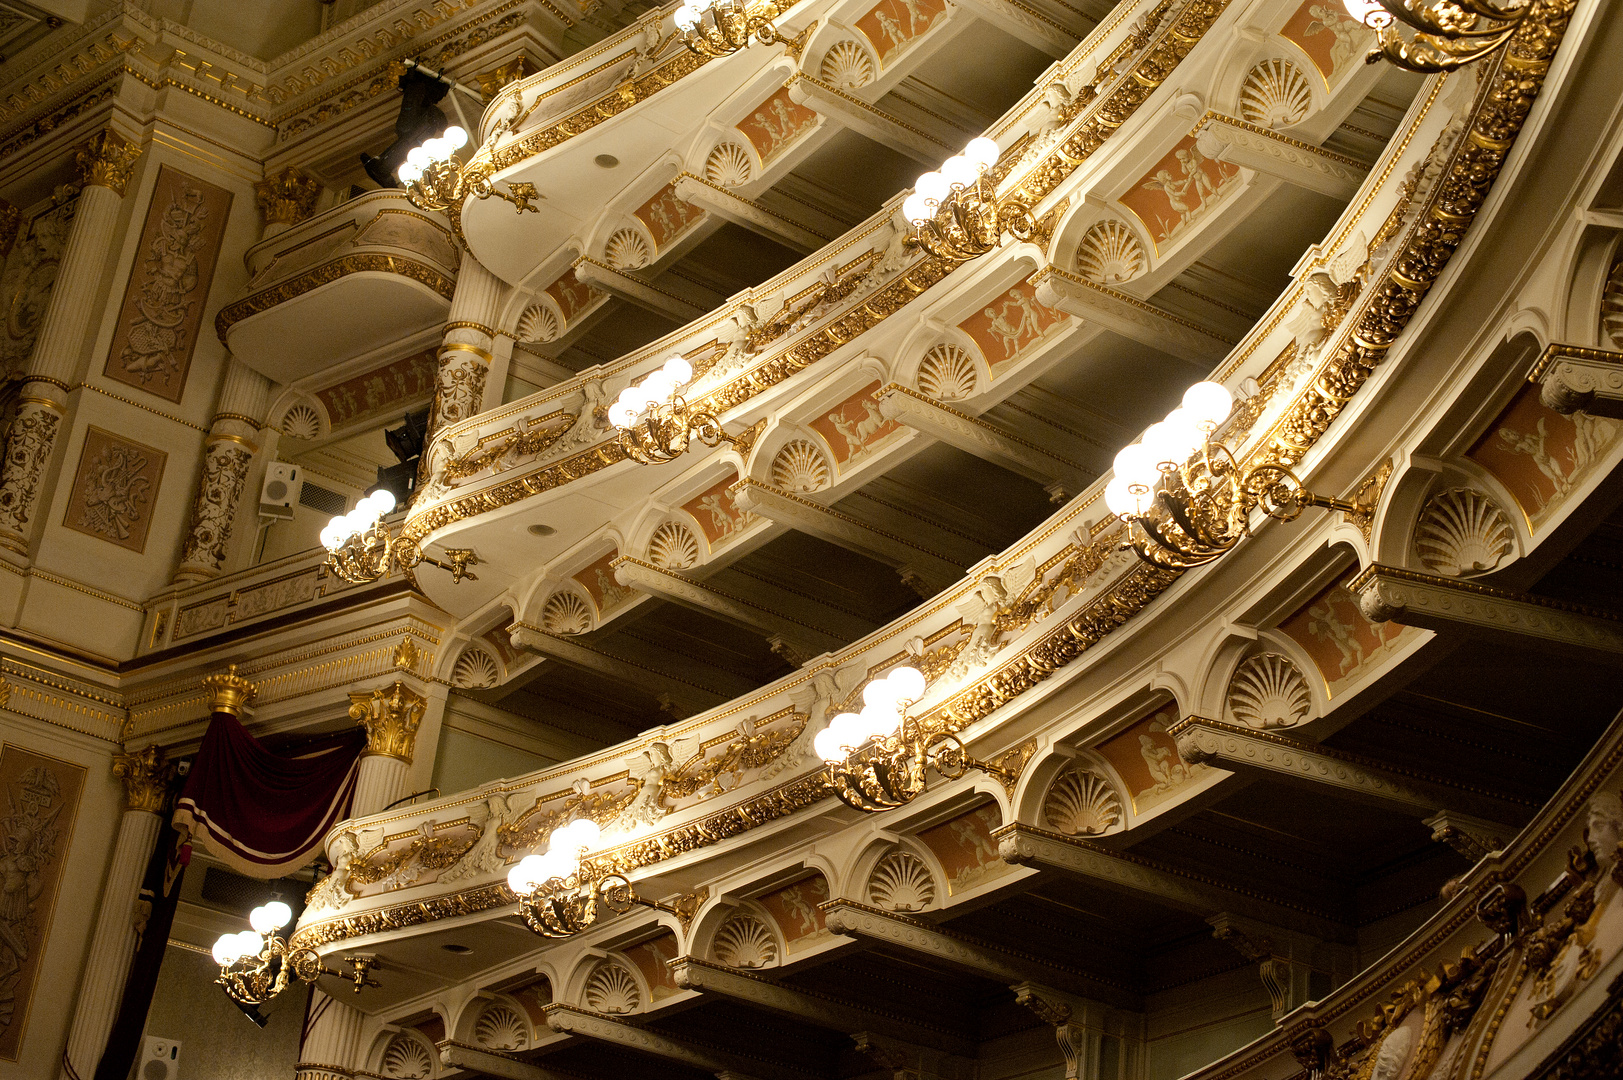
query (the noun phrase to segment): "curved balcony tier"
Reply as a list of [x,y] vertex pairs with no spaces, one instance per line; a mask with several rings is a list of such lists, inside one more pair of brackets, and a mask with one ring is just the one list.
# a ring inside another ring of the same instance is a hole
[[401,191],[382,190],[354,198],[260,242],[246,253],[250,279],[243,295],[221,308],[215,329],[234,356],[277,383],[293,383],[376,349],[378,342],[400,340],[444,324],[455,282],[460,252],[443,216],[418,210]]

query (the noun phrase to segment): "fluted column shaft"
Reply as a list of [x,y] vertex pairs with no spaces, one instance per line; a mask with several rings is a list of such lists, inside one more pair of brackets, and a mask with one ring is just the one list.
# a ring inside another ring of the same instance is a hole
[[312,995],[310,1009],[295,1071],[295,1080],[350,1080],[354,1069],[359,1067],[360,1039],[363,1013],[317,989]]
[[501,281],[464,250],[459,267],[456,286],[439,353],[436,393],[429,425],[430,436],[446,425],[458,422],[478,413],[482,407],[496,333],[494,327],[501,290]]
[[158,836],[173,767],[155,745],[138,754],[115,756],[114,770],[125,782],[126,802],[100,904],[64,1054],[63,1078],[85,1080],[94,1075],[116,1018],[136,944],[136,907],[142,880]]
[[196,582],[217,576],[225,559],[237,509],[252,460],[258,449],[258,435],[268,402],[269,380],[232,357],[204,448],[204,461],[192,507],[188,532],[173,580],[177,584]]
[[107,129],[93,138],[88,148],[79,152],[77,162],[84,185],[30,362],[29,374],[0,464],[0,544],[25,556],[37,525],[40,487],[69,410],[67,396],[79,382],[81,351],[88,330],[94,326],[99,287],[115,238],[120,206],[139,148]]

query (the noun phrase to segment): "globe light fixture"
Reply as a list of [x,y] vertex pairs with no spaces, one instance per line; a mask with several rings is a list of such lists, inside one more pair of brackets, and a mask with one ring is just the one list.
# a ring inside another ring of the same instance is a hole
[[1377,33],[1377,46],[1365,59],[1372,64],[1383,59],[1403,69],[1423,73],[1433,73],[1457,69],[1502,47],[1533,7],[1532,0],[1517,0],[1501,5],[1482,0],[1340,0],[1349,15]]
[[693,366],[684,358],[677,354],[637,384],[626,387],[607,411],[609,421],[619,430],[622,444],[630,458],[645,464],[668,462],[682,455],[696,435],[704,445],[714,447],[725,441],[737,445],[737,439],[724,431],[716,415],[709,410],[689,404],[680,392],[693,378]]
[[864,812],[880,812],[907,804],[928,788],[928,773],[932,770],[947,779],[957,779],[973,768],[1011,782],[1015,775],[996,765],[970,757],[959,737],[948,732],[926,729],[919,719],[908,717],[906,709],[923,697],[927,682],[916,668],[903,666],[892,669],[886,677],[870,681],[864,688],[862,710],[837,714],[825,729],[814,736],[813,750],[827,764],[830,784],[844,803]]
[[1291,470],[1270,463],[1245,468],[1213,434],[1232,412],[1233,396],[1220,383],[1200,382],[1188,388],[1179,406],[1116,456],[1104,496],[1108,509],[1128,525],[1128,546],[1147,562],[1168,569],[1188,569],[1214,561],[1251,533],[1251,515],[1255,509],[1279,521],[1295,520],[1309,505],[1366,517],[1373,508],[1309,492]]
[[221,936],[213,946],[212,957],[221,969],[217,982],[234,1001],[250,1006],[264,1003],[282,992],[291,982],[314,983],[323,975],[331,975],[351,981],[358,995],[363,987],[381,985],[368,974],[377,962],[375,957],[360,955],[347,958],[352,970],[345,972],[325,967],[314,950],[305,947],[293,948],[280,932],[292,919],[291,907],[280,901],[273,901],[253,909],[249,917],[251,929]]
[[444,561],[422,555],[415,547],[398,545],[384,518],[396,508],[396,498],[387,488],[380,488],[361,499],[353,511],[332,517],[320,534],[320,541],[328,552],[327,566],[343,580],[358,584],[376,581],[397,566],[404,571],[412,571],[420,563],[425,562],[451,572],[453,583],[478,579],[468,568],[481,560],[471,549],[446,549]]
[[520,915],[534,932],[547,938],[566,938],[594,926],[605,910],[612,914],[622,914],[637,905],[679,914],[675,907],[639,897],[628,879],[620,874],[608,873],[586,860],[590,851],[600,840],[600,828],[592,819],[579,818],[551,831],[545,854],[526,856],[510,869],[507,880],[508,889],[519,898]]
[[922,173],[902,205],[902,214],[914,228],[908,242],[940,258],[955,262],[964,262],[997,248],[1005,231],[1019,240],[1030,239],[1036,225],[1028,208],[1017,204],[999,207],[994,186],[987,173],[999,158],[1000,150],[993,140],[984,136],[971,140],[963,153],[948,159],[939,170]]

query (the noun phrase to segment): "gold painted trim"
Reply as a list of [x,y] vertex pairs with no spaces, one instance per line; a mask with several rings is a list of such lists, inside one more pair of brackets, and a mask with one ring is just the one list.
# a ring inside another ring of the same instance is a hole
[[457,342],[447,342],[441,344],[438,350],[442,357],[444,353],[462,351],[473,353],[488,366],[493,360],[492,353],[478,346],[469,343]]
[[147,404],[121,395],[89,382],[79,383],[75,389],[87,389],[173,422],[207,434],[208,429],[202,425],[168,413]]
[[1558,359],[1569,357],[1584,360],[1615,364],[1623,364],[1623,352],[1575,345],[1552,342],[1544,348],[1527,377],[1528,383],[1538,383],[1551,365]]
[[472,320],[454,320],[446,323],[442,332],[447,333],[460,329],[470,329],[484,334],[493,339],[500,336],[500,332],[493,328]]
[[216,432],[209,435],[204,442],[205,447],[211,447],[217,443],[229,441],[238,444],[247,449],[250,454],[257,454],[259,448],[253,443],[237,435],[227,432]]

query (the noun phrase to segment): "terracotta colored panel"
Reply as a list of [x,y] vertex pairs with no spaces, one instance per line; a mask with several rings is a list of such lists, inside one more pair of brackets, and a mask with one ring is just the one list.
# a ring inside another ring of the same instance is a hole
[[623,955],[640,971],[650,989],[650,997],[654,1002],[678,993],[673,973],[666,963],[680,953],[674,934],[667,932],[647,941],[625,950]]
[[368,420],[391,410],[400,403],[413,399],[431,399],[435,389],[437,368],[436,351],[427,351],[400,359],[314,393],[326,410],[333,429]]
[[554,298],[567,321],[573,320],[576,314],[591,306],[602,294],[597,290],[577,280],[573,267],[544,290]]
[[181,400],[232,200],[232,193],[163,165],[158,176],[104,372],[106,376],[175,403]]
[[8,743],[0,751],[0,786],[5,791],[4,816],[0,818],[0,939],[0,1060],[16,1062],[27,1024],[34,991],[71,842],[86,770],[74,764],[41,755]]
[[1368,665],[1378,663],[1421,631],[1392,622],[1374,624],[1363,616],[1356,597],[1345,587],[1356,571],[1351,572],[1322,591],[1280,625],[1279,629],[1297,643],[1310,656],[1324,678],[1328,694],[1332,697]]
[[752,143],[763,162],[768,161],[797,140],[817,123],[818,116],[815,112],[794,102],[789,98],[787,89],[779,89],[736,126]]
[[946,10],[945,0],[884,0],[856,21],[856,25],[874,45],[880,56],[882,62],[887,62],[891,54],[927,31]]
[[719,542],[742,530],[755,520],[754,515],[746,513],[735,506],[732,498],[727,489],[738,482],[735,474],[720,481],[683,505],[683,509],[694,518],[712,549]]
[[994,375],[1000,365],[1010,362],[1026,350],[1044,340],[1050,332],[1065,322],[1067,315],[1036,301],[1033,287],[1025,282],[1013,287],[959,325],[978,344]]
[[164,451],[131,442],[92,426],[87,429],[79,466],[65,516],[63,525],[139,553],[144,549],[167,455]]
[[1141,813],[1163,802],[1205,771],[1208,766],[1200,765],[1190,766],[1181,759],[1174,741],[1166,732],[1169,726],[1180,718],[1175,703],[1168,703],[1158,707],[1129,729],[1097,747],[1098,752],[1108,761],[1127,786],[1135,811]]
[[996,845],[990,834],[1002,824],[1001,813],[995,804],[987,803],[943,824],[919,833],[917,838],[928,847],[941,864],[946,874],[949,895],[955,895],[973,888],[992,878],[1011,872],[1013,867],[999,858]]
[[892,435],[902,430],[900,425],[881,416],[875,395],[880,388],[880,382],[875,381],[842,402],[828,413],[810,422],[808,426],[820,433],[840,468],[870,452]]
[[635,212],[635,216],[643,222],[655,240],[657,247],[662,249],[672,240],[704,217],[704,211],[678,198],[675,193],[673,185],[666,185]]
[[786,943],[787,951],[793,953],[831,936],[826,927],[824,914],[819,905],[830,899],[830,890],[826,879],[819,873],[814,873],[809,877],[757,898],[776,923]]
[[1503,483],[1523,510],[1530,527],[1539,525],[1557,510],[1603,460],[1618,437],[1619,423],[1579,412],[1567,417],[1544,406],[1539,399],[1539,386],[1529,384],[1521,390],[1467,455]]
[[635,590],[618,584],[608,564],[618,557],[617,551],[610,551],[573,577],[588,591],[600,617],[636,596]]
[[1194,135],[1186,136],[1122,195],[1120,201],[1142,221],[1158,248],[1179,236],[1214,203],[1240,174],[1238,166],[1208,158],[1197,149]]
[[1337,0],[1305,0],[1279,34],[1296,44],[1309,56],[1327,83],[1337,71],[1344,70],[1349,63],[1360,64],[1374,42],[1373,34],[1348,14]]

